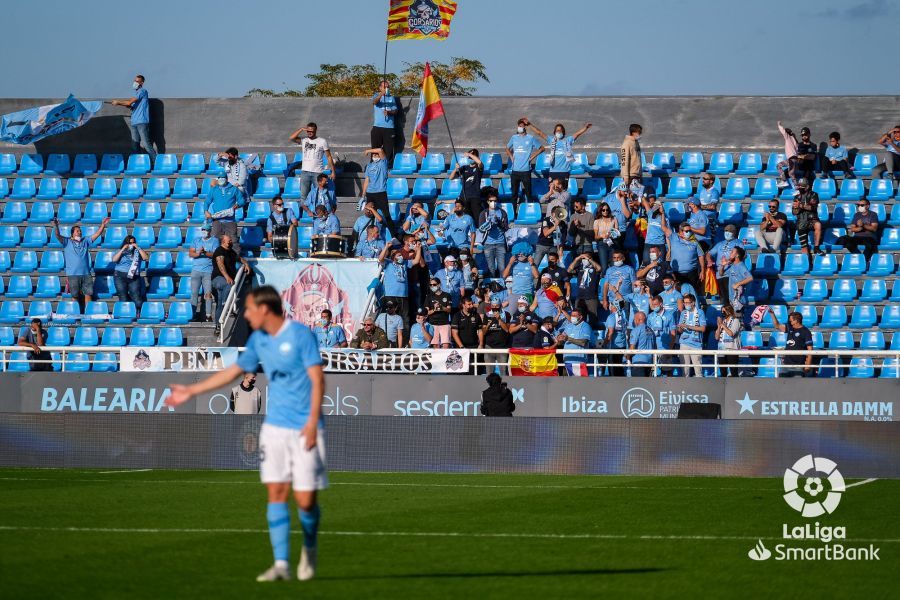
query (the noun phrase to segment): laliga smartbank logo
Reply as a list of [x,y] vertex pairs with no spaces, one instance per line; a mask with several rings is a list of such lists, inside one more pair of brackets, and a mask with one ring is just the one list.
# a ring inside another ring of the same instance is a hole
[[[838,525],[823,525],[817,521],[793,527],[785,522],[782,527],[781,538],[789,542],[810,542],[817,545],[794,546],[789,543],[776,543],[772,549],[767,548],[761,538],[748,553],[749,558],[755,561],[764,561],[773,557],[778,561],[798,561],[817,560],[842,561],[880,560],[879,553],[880,549],[873,544],[857,547],[834,541],[847,539],[847,527]],[[810,519],[831,514],[836,510],[847,487],[835,462],[826,458],[806,454],[785,471],[783,482],[785,502],[803,517]]]

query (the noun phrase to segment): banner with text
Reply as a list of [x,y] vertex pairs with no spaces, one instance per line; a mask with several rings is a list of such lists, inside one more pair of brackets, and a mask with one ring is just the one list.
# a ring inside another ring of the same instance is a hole
[[134,347],[123,347],[120,352],[120,371],[125,372],[202,372],[219,371],[235,363],[238,355],[238,349],[231,347],[210,348],[196,347],[154,347],[144,348],[136,346]]
[[325,370],[344,373],[352,372],[359,373],[394,373],[398,374],[409,373],[467,373],[470,365],[470,351],[466,349],[431,349],[422,351],[398,352],[372,352],[360,350],[334,350],[321,352]]

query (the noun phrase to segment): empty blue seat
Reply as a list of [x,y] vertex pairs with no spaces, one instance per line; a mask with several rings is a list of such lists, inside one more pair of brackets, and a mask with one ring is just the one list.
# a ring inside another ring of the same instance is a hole
[[44,248],[48,242],[48,237],[46,227],[39,225],[25,227],[23,235],[21,245],[24,248]]
[[133,154],[129,156],[124,174],[129,175],[136,175],[138,176],[145,175],[150,171],[151,167],[150,158],[148,154]]
[[17,224],[21,224],[27,222],[27,205],[21,201],[11,201],[4,204],[3,215],[0,219],[0,223]]
[[63,198],[67,200],[81,200],[87,197],[90,193],[89,181],[85,178],[78,177],[68,178]]
[[797,281],[794,279],[779,279],[772,284],[771,291],[771,300],[778,302],[789,303],[794,301],[797,299],[799,292]]
[[894,190],[893,180],[889,179],[873,179],[871,182],[869,191],[867,197],[870,201],[881,201],[893,198]]
[[63,190],[62,180],[58,177],[45,177],[41,181],[41,182],[38,192],[35,197],[40,200],[55,200],[62,196]]
[[252,222],[264,221],[269,218],[270,212],[269,203],[264,201],[251,201],[248,206],[247,214],[245,220]]
[[[174,272],[180,275],[188,275],[191,271],[193,262],[189,255],[188,251],[179,251],[176,255],[173,268]],[[302,248],[303,246],[298,242],[298,246]],[[300,236],[298,232],[298,241]],[[309,244],[307,241],[307,247]],[[309,229],[311,232],[311,227]]]
[[100,224],[108,215],[107,203],[99,201],[90,201],[86,203],[84,214],[82,218],[83,223],[88,224]]
[[14,248],[18,246],[20,242],[20,237],[18,229],[16,226],[8,225],[2,225],[0,228],[0,248]]
[[[671,177],[666,195],[666,198],[671,199],[687,199],[693,194],[693,184],[690,177],[681,175]],[[604,184],[603,188],[605,192],[605,180],[600,179]]]
[[82,154],[76,154],[70,173],[71,177],[80,176],[92,175],[96,173],[98,169],[97,155],[80,153]]
[[265,244],[265,240],[264,229],[260,227],[247,226],[242,228],[240,234],[240,243],[243,248],[258,248]]
[[900,305],[893,303],[888,305],[884,308],[880,322],[880,326],[884,329],[900,329]]
[[828,349],[833,350],[851,350],[855,348],[855,345],[852,331],[842,330],[840,331],[834,331],[830,333],[828,344]]
[[51,303],[46,300],[31,300],[27,313],[26,318],[29,319],[39,318],[43,321],[49,321],[53,313]]
[[163,223],[170,224],[180,224],[186,222],[189,216],[189,211],[187,203],[182,201],[170,201],[166,205],[165,214],[162,220]]
[[765,172],[765,175],[774,176],[780,175],[781,171],[778,167],[778,163],[782,162],[786,159],[784,153],[770,153],[767,160]]
[[152,172],[155,175],[172,175],[178,171],[178,159],[176,154],[166,153],[168,154],[157,154]]
[[762,304],[768,300],[769,296],[769,287],[767,279],[756,279],[747,286],[745,288],[745,295],[747,296],[748,302]]
[[93,190],[91,194],[91,197],[96,200],[106,200],[114,198],[117,194],[117,188],[115,179],[111,177],[98,177],[94,182]]
[[742,175],[756,175],[763,169],[762,158],[759,153],[742,153],[739,158],[738,165],[735,171],[735,174]]
[[[484,169],[484,176],[490,176],[497,175],[503,171],[503,156],[499,153],[483,153],[480,157],[482,161]],[[579,159],[589,163],[585,154],[576,155],[576,160],[572,167],[573,172],[580,168],[582,174],[586,168],[589,168],[589,164],[585,166],[579,163]]]
[[97,329],[92,326],[80,326],[75,329],[75,333],[73,341],[73,346],[97,346],[99,342],[99,337]]
[[298,247],[301,249],[310,249],[311,243],[312,227],[303,226],[298,229]]
[[204,155],[199,153],[191,153],[183,155],[181,167],[179,173],[183,175],[200,175],[204,170],[206,165]]
[[218,153],[214,152],[209,155],[208,164],[206,171],[206,173],[213,176],[217,176],[225,173],[224,168],[218,164]]
[[862,302],[880,302],[885,300],[887,296],[887,285],[883,279],[866,279],[863,283],[862,291],[859,300]]
[[175,301],[169,307],[169,311],[167,316],[166,323],[170,325],[183,325],[189,323],[193,315],[193,310],[191,305],[189,302],[181,301]]
[[81,312],[78,302],[70,299],[68,300],[63,300],[58,303],[56,309],[53,314],[53,321],[58,324],[73,324],[80,318]]
[[870,378],[874,377],[874,365],[872,359],[867,357],[855,357],[851,359],[847,377],[852,378]]
[[52,298],[54,299],[60,296],[61,290],[61,285],[59,277],[56,275],[42,275],[38,277],[36,288],[34,292],[35,297],[40,298]]
[[[12,346],[16,344],[17,338],[17,332],[14,331],[12,327],[4,326],[0,328],[0,345],[5,346]],[[48,332],[48,338],[49,336],[49,330]]]
[[64,362],[61,367],[62,371],[77,372],[86,372],[90,370],[91,366],[90,355],[85,352],[71,352],[66,354]]
[[419,173],[423,175],[435,175],[440,174],[446,171],[446,163],[444,155],[440,153],[428,153],[423,159]]
[[592,170],[598,174],[609,174],[618,173],[620,170],[620,165],[619,154],[614,152],[604,152],[602,153],[598,153],[592,166]]
[[174,266],[174,264],[171,253],[166,251],[155,251],[150,254],[147,269],[148,272],[166,272],[171,271]]
[[393,165],[391,169],[391,174],[396,175],[411,175],[415,173],[418,167],[417,156],[415,153],[409,152],[395,154]]
[[678,169],[678,173],[687,175],[698,174],[704,170],[705,164],[704,158],[702,152],[682,152],[681,162]]
[[25,316],[24,305],[20,300],[5,300],[0,305],[0,323],[15,324],[23,320]]
[[32,292],[32,288],[31,277],[28,275],[14,275],[9,278],[9,283],[6,289],[5,295],[9,298],[26,298],[30,296]]
[[144,193],[144,189],[143,180],[138,177],[125,177],[122,181],[118,196],[119,200],[136,200],[141,198]]
[[64,268],[64,256],[61,250],[44,250],[37,271],[43,273],[57,273]]
[[9,175],[15,173],[17,169],[17,163],[16,156],[11,153],[0,153],[0,175]]
[[866,265],[865,256],[861,254],[848,254],[843,257],[840,270],[839,275],[847,277],[853,277],[862,275],[866,270]]
[[760,359],[756,377],[761,378],[772,378],[776,377],[776,358],[772,357],[764,357]]
[[722,152],[711,153],[708,171],[709,172],[715,175],[725,175],[731,173],[734,168],[734,162],[732,153]]
[[104,154],[101,158],[100,166],[97,172],[98,175],[119,175],[123,173],[125,166],[124,158],[122,154]]
[[114,203],[110,212],[110,222],[114,224],[129,224],[135,219],[134,205],[130,202],[122,201],[118,201]]
[[795,307],[795,311],[800,313],[803,318],[803,325],[809,328],[813,328],[818,322],[818,314],[816,306],[804,304]]
[[64,201],[59,204],[57,217],[60,223],[67,224],[74,224],[81,220],[81,208],[80,203],[73,201]]
[[35,250],[19,250],[16,255],[12,264],[11,271],[15,273],[30,273],[34,272],[38,265],[38,259]]
[[281,197],[286,200],[289,199],[301,199],[301,192],[300,177],[290,177],[285,179],[284,189]]
[[262,199],[269,200],[280,194],[281,190],[278,177],[266,176],[260,178],[257,182],[256,189],[253,195],[254,199]]
[[153,227],[149,225],[138,225],[140,226],[135,226],[132,232],[139,247],[146,249],[155,245],[155,235]]
[[653,156],[651,162],[653,166],[651,169],[651,174],[669,174],[676,170],[676,161],[674,153],[668,152],[656,152]]
[[11,263],[10,255],[8,250],[0,250],[0,272],[4,272],[9,270]]
[[119,359],[116,353],[110,352],[97,352],[94,356],[91,366],[91,370],[94,372],[114,372],[118,370],[119,364]]
[[160,228],[157,240],[156,247],[163,249],[171,249],[176,248],[182,245],[182,237],[180,227],[172,225],[165,225]]
[[163,303],[158,301],[146,301],[141,307],[140,314],[137,320],[138,324],[149,324],[151,325],[158,324],[164,320],[165,316],[165,309]]
[[171,199],[182,200],[194,199],[198,194],[196,179],[192,177],[179,177],[176,181],[171,194]]
[[840,200],[845,200],[856,201],[864,197],[865,193],[865,187],[862,179],[844,179],[841,184],[840,191],[837,198]]
[[99,345],[102,347],[114,347],[125,346],[127,343],[127,339],[125,330],[123,327],[112,326],[104,328]]
[[146,201],[146,200],[140,204],[137,215],[135,219],[135,223],[146,224],[154,224],[160,221],[162,217],[162,210],[160,204],[156,201]]
[[278,176],[283,174],[288,165],[287,157],[285,153],[275,152],[270,152],[266,154],[263,171],[264,175],[269,176]]
[[436,182],[433,178],[427,177],[421,177],[416,179],[415,178],[411,196],[414,201],[420,201],[431,202],[437,195],[437,187]]
[[9,353],[7,361],[6,370],[12,372],[26,372],[30,371],[30,363],[29,354],[23,351],[13,351]]
[[393,177],[387,179],[387,192],[389,200],[396,201],[405,199],[409,194],[408,181],[404,178],[399,178]]
[[167,198],[170,193],[170,185],[168,179],[163,177],[155,177],[148,180],[147,189],[144,195],[144,199],[155,200],[161,200]]
[[173,296],[175,291],[172,277],[167,275],[162,276],[156,276],[150,277],[148,288],[146,292],[146,296],[148,300],[158,300],[167,299],[171,296]]
[[819,327],[829,329],[840,328],[846,326],[847,322],[847,314],[845,306],[841,304],[836,305],[828,305],[824,307]]
[[717,220],[720,225],[729,224],[733,224],[739,227],[742,226],[745,221],[745,216],[740,202],[729,201],[725,201],[720,203]]
[[[872,256],[867,272],[868,277],[887,277],[894,274],[895,267],[895,263],[893,254],[879,253]],[[861,255],[850,255],[853,256],[863,256]]]
[[130,346],[151,347],[155,346],[155,337],[154,330],[150,327],[134,327],[131,331],[131,335],[129,343]]
[[190,299],[191,295],[190,286],[190,277],[180,277],[179,280],[177,290],[174,296],[177,299]]
[[542,206],[536,202],[524,202],[519,205],[515,223],[518,225],[530,225],[539,223],[542,218]]
[[763,200],[767,201],[776,197],[778,193],[777,180],[773,177],[760,177],[757,178],[751,198],[755,200]]
[[835,280],[829,300],[836,303],[843,303],[855,301],[858,294],[858,289],[855,280],[844,278]]
[[16,200],[25,200],[33,198],[36,192],[36,188],[34,179],[27,177],[19,177],[15,179],[9,198]]
[[762,333],[757,330],[750,331],[742,330],[741,333],[741,347],[747,349],[757,349],[763,347]]
[[117,301],[113,306],[113,310],[109,322],[117,324],[129,324],[135,321],[137,317],[137,311],[134,303],[130,301]]
[[873,153],[861,153],[861,152],[856,155],[854,162],[854,174],[857,176],[871,176],[874,168],[879,162],[877,155]]
[[832,254],[824,256],[814,255],[812,267],[809,274],[816,277],[830,277],[836,273],[838,265],[837,256]]
[[108,249],[114,249],[118,250],[121,246],[127,234],[127,230],[125,226],[115,226],[107,227],[101,247]]
[[444,200],[454,200],[460,196],[462,191],[462,180],[459,178],[455,179],[443,179],[439,199]]
[[94,257],[93,265],[95,273],[104,273],[102,274],[112,273],[115,266],[112,260],[115,253],[113,250],[99,250]]
[[68,327],[52,326],[47,329],[46,345],[54,347],[66,347],[71,345],[71,338]]
[[581,193],[584,198],[589,201],[594,201],[602,199],[607,194],[606,186],[606,182],[604,178],[590,178],[585,180]]
[[[836,185],[834,179],[815,179],[812,183],[812,190],[818,194],[820,200],[825,201],[833,199],[836,194]],[[790,188],[785,188],[786,192],[792,189]]]
[[94,279],[94,293],[93,297],[99,299],[109,299],[116,295],[115,281],[113,275],[107,274],[98,274]]
[[92,324],[103,323],[108,320],[111,316],[108,303],[104,301],[99,301],[96,300],[86,303],[82,320],[83,323],[90,323]]
[[883,362],[881,371],[878,378],[900,378],[900,358],[886,358]]
[[804,284],[803,292],[800,298],[803,302],[822,302],[827,298],[828,294],[827,282],[823,279],[807,279]]
[[42,154],[30,153],[22,155],[18,171],[18,175],[38,175],[44,170],[44,160]]
[[680,202],[664,202],[663,206],[668,222],[674,224],[680,223],[684,221],[686,216],[684,203]]
[[163,327],[159,333],[158,346],[171,347],[179,347],[183,345],[183,336],[180,328],[174,327]]
[[781,270],[780,259],[777,254],[758,254],[755,266],[752,271],[756,276],[775,276],[779,274]]
[[[879,331],[868,331],[862,333],[860,340],[859,349],[866,350],[883,351],[885,348],[885,338],[883,332]],[[851,328],[852,324],[853,319],[851,317]]]

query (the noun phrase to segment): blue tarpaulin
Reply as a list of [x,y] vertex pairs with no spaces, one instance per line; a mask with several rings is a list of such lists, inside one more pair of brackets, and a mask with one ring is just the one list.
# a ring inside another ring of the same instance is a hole
[[83,125],[101,109],[102,105],[101,101],[82,102],[70,94],[66,100],[59,104],[36,107],[4,115],[0,124],[0,140],[17,144],[30,144],[43,138],[62,133]]

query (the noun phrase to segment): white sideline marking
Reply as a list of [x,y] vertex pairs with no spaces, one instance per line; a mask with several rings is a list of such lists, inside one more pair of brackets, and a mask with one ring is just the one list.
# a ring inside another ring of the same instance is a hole
[[[324,535],[364,537],[364,536],[383,537],[430,537],[475,538],[552,539],[572,540],[587,539],[654,540],[699,541],[754,541],[760,539],[772,540],[783,539],[778,537],[695,535],[659,535],[655,534],[641,535],[611,534],[562,534],[516,533],[452,532],[358,531],[331,531],[323,530],[318,533]],[[4,526],[0,524],[0,531],[33,531],[83,533],[116,533],[131,534],[135,533],[158,534],[180,533],[195,534],[245,533],[250,534],[267,534],[269,529],[213,528],[111,528]],[[900,539],[857,539],[858,542],[885,543],[900,543]],[[302,531],[294,530],[292,535],[302,535]]]
[[96,473],[101,474],[106,474],[125,473],[148,472],[153,470],[151,469],[129,469],[127,470],[100,471]]
[[865,480],[849,484],[846,484],[845,487],[846,488],[863,485],[869,483],[879,480],[876,478],[871,478],[869,479],[865,479]]

